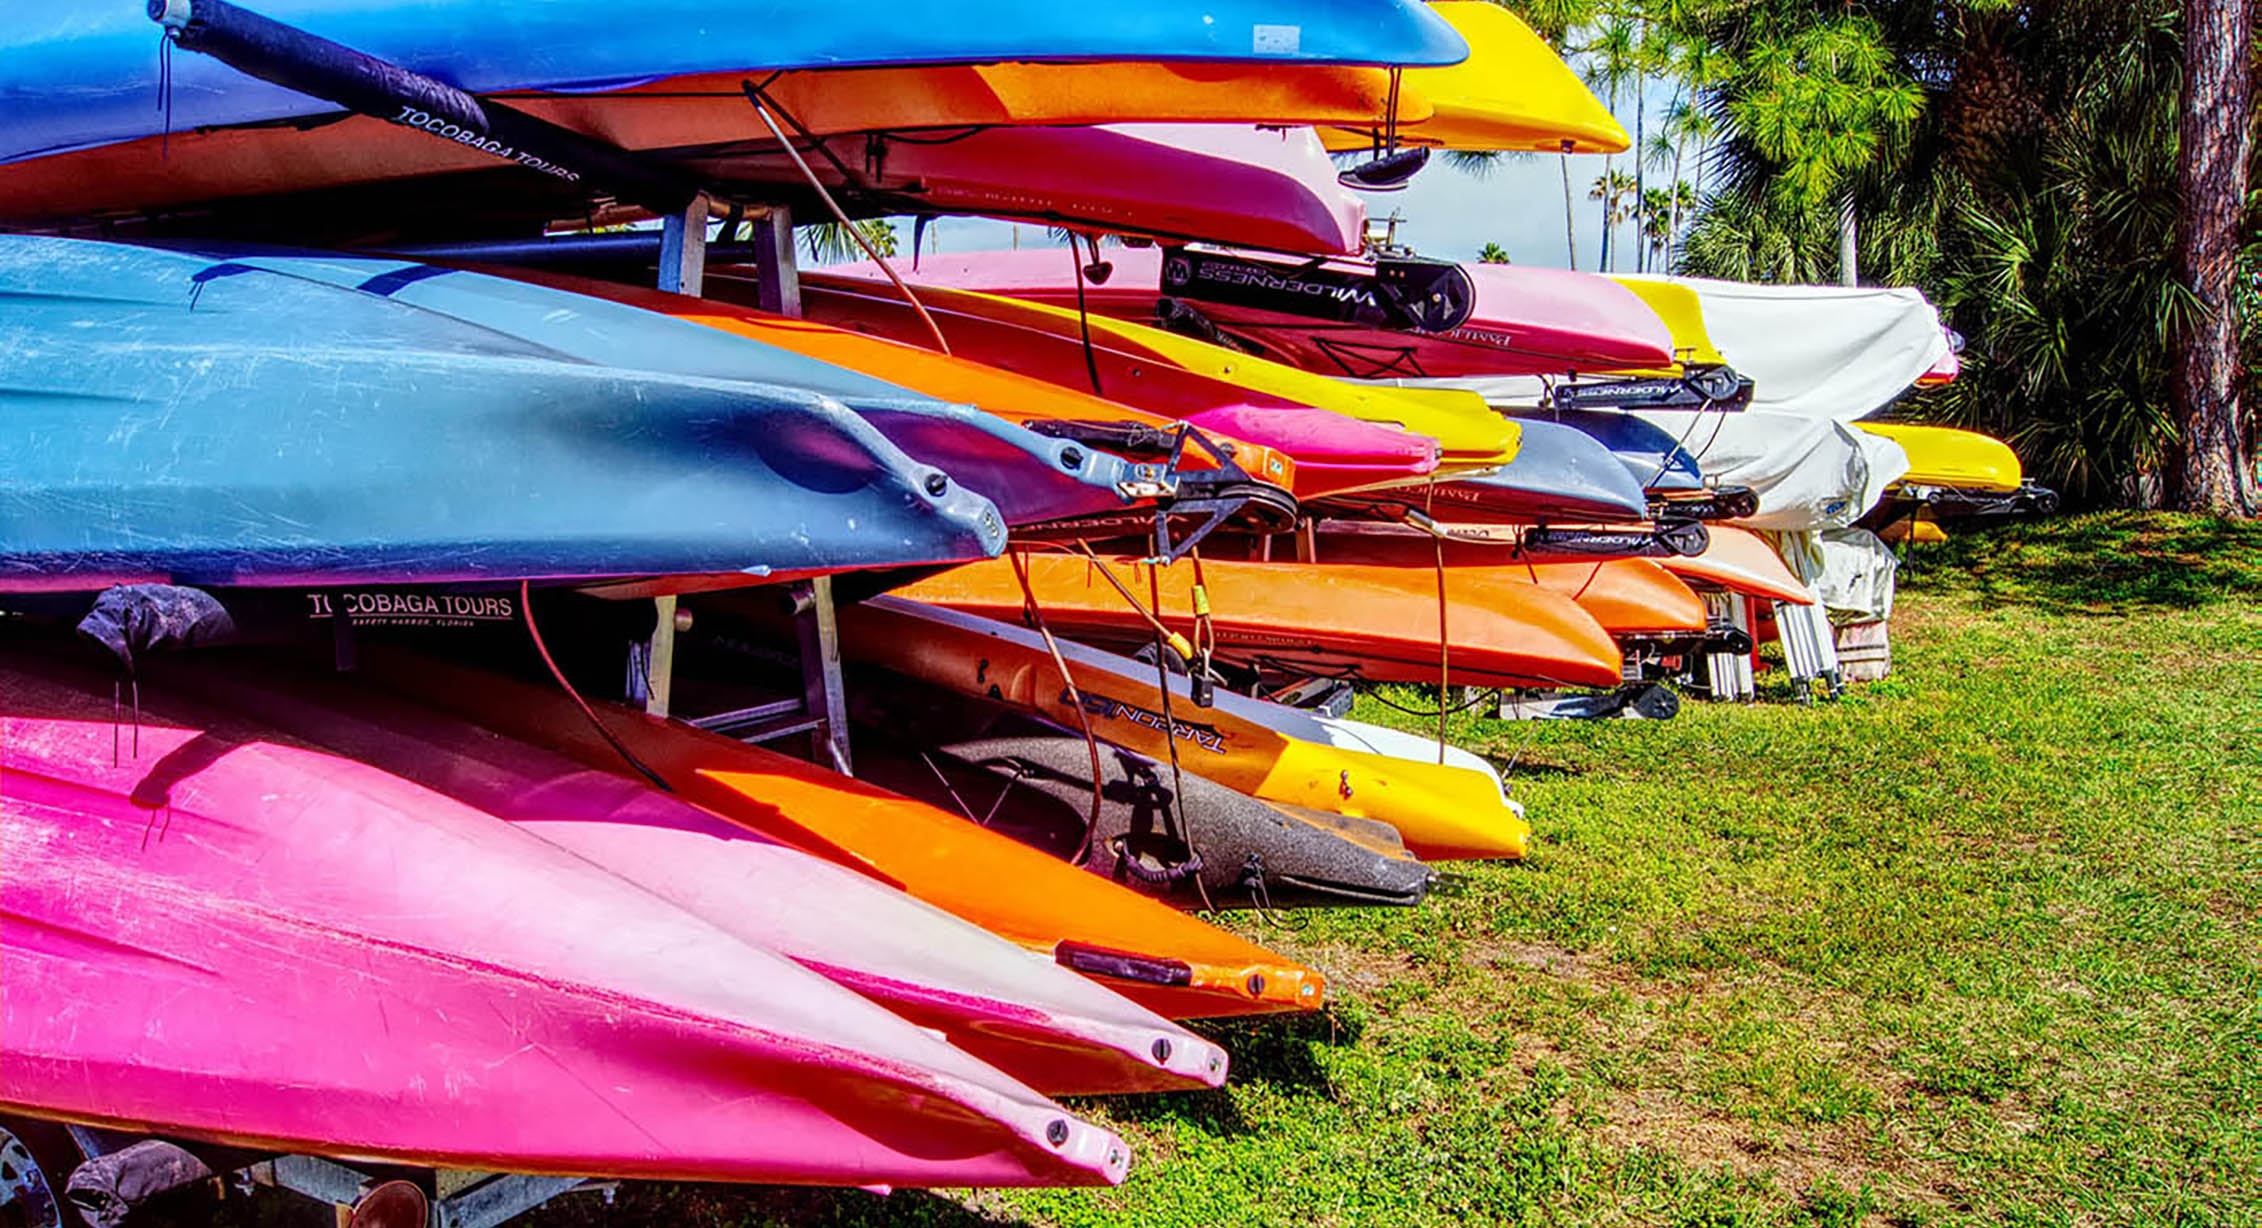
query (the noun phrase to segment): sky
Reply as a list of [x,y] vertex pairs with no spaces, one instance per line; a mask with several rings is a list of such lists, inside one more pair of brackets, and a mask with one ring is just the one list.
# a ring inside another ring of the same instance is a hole
[[[1400,215],[1398,239],[1423,255],[1473,261],[1487,242],[1501,245],[1514,263],[1567,268],[1561,158],[1555,155],[1515,155],[1497,161],[1481,176],[1434,159],[1403,192],[1362,194],[1372,218]],[[1605,164],[1601,154],[1568,157],[1574,200],[1579,268],[1593,271],[1599,253],[1600,207],[1585,195]],[[929,223],[927,251],[962,251],[1009,247],[1013,242],[1013,225],[987,219],[952,217]],[[1672,87],[1665,82],[1651,82],[1648,91],[1648,116],[1655,121],[1672,102]],[[1024,246],[1050,243],[1043,226],[1021,225],[1019,241]],[[1630,135],[1636,124],[1631,96],[1623,98],[1617,113]],[[1616,265],[1621,272],[1633,270],[1631,246],[1622,246]],[[900,245],[907,254],[912,231],[907,220],[897,220]],[[1622,227],[1616,243],[1631,242],[1631,224]],[[1652,184],[1662,184],[1666,172],[1651,171]],[[1618,165],[1630,169],[1629,156],[1620,155]]]

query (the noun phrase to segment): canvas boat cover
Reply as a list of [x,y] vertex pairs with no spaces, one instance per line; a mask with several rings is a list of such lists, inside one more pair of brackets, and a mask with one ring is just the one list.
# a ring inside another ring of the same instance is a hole
[[[1756,529],[1803,531],[1848,527],[1874,506],[1886,488],[1909,470],[1906,453],[1848,425],[1886,407],[1951,352],[1937,310],[1914,288],[1756,285],[1695,278],[1668,278],[1698,294],[1708,335],[1732,367],[1756,381],[1753,402],[1741,413],[1642,411],[1635,415],[1665,430],[1696,458],[1708,480],[1752,487],[1760,498],[1759,514],[1740,523]],[[1429,381],[1437,384],[1474,389],[1499,408],[1528,411],[1539,406],[1546,389],[1541,380],[1509,377]]]

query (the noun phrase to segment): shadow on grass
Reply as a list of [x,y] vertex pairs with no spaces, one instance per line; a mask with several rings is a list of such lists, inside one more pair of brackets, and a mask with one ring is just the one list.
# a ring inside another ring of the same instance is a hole
[[[1199,1030],[1228,1049],[1232,1056],[1231,1087],[1260,1088],[1293,1095],[1332,1096],[1335,1090],[1322,1055],[1329,1049],[1356,1045],[1364,1026],[1355,1012],[1332,1007],[1314,1014],[1198,1022]],[[1180,1123],[1222,1138],[1248,1133],[1252,1127],[1242,1114],[1232,1090],[1217,1089],[1155,1096],[1113,1098],[1103,1102],[1115,1120],[1145,1124]]]
[[983,1214],[950,1199],[922,1191],[901,1191],[888,1195],[850,1189],[745,1186],[625,1181],[611,1202],[594,1193],[578,1193],[556,1200],[514,1223],[524,1228],[805,1228],[875,1228],[901,1226],[916,1228],[1016,1228],[1028,1221]]
[[1910,550],[1900,580],[1908,591],[1969,592],[1991,605],[2025,605],[2065,612],[2114,613],[2135,609],[2191,609],[2227,599],[2262,596],[2262,524],[2165,513],[2107,512],[1986,527],[1955,528],[1949,542]]

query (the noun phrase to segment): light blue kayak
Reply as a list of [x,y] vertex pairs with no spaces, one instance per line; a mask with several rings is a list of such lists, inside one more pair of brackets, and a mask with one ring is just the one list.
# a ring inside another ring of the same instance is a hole
[[390,258],[198,243],[178,245],[211,259],[308,279],[401,303],[514,337],[583,361],[627,369],[788,386],[836,398],[869,421],[907,454],[946,473],[996,503],[1011,526],[1122,512],[1128,490],[1153,484],[1163,472],[1159,466],[1139,466],[1063,439],[1052,438],[974,407],[945,403],[860,372],[687,320],[595,297],[480,273]]
[[208,586],[550,580],[821,571],[967,560],[1001,551],[1006,527],[990,501],[909,456],[838,401],[800,390],[595,364],[387,298],[182,253],[82,240],[0,236],[0,551],[0,591],[82,590],[147,579]]
[[[247,6],[261,14],[476,94],[516,88],[590,92],[684,74],[1007,61],[1205,61],[1439,65],[1464,60],[1468,46],[1420,0],[1157,0],[1089,7],[1030,0],[825,5],[757,0],[633,0],[267,0]],[[336,106],[251,78],[205,56],[172,56],[168,91],[160,96],[160,37],[142,0],[45,0],[12,7],[0,40],[0,162],[204,126],[256,123],[328,113]],[[192,9],[194,0],[162,0],[166,9]]]

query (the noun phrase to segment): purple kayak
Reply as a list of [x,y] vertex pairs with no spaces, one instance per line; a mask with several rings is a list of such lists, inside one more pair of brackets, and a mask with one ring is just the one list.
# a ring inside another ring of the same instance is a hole
[[497,818],[365,764],[308,749],[266,725],[180,700],[144,677],[140,720],[122,725],[107,679],[18,651],[4,660],[0,809],[0,949],[9,971],[0,1006],[0,1106],[15,1112],[256,1147],[423,1165],[577,1175],[855,1185],[1093,1184],[1120,1181],[1128,1158],[1122,1142],[883,1009]]

